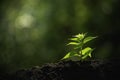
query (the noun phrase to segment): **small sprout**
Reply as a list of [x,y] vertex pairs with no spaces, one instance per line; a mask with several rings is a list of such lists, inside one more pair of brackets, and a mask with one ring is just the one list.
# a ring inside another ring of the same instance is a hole
[[67,53],[62,59],[63,61],[65,59],[70,60],[68,59],[75,61],[80,60],[84,60],[88,58],[89,56],[91,58],[92,57],[91,54],[93,50],[92,48],[88,47],[87,47],[83,49],[83,46],[88,42],[96,38],[97,37],[92,37],[90,36],[86,37],[86,34],[82,34],[84,33],[76,35],[72,38],[70,38],[71,42],[70,42],[66,45],[72,45],[73,46],[73,50]]

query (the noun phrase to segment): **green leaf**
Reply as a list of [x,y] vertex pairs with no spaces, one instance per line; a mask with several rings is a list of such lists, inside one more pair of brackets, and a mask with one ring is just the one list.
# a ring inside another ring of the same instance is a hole
[[93,37],[89,36],[91,37],[86,37],[83,42],[84,44],[96,38],[97,37]]
[[82,41],[81,43],[79,42],[80,43],[73,48],[76,49],[81,49],[83,45]]
[[71,38],[70,40],[74,41],[78,41],[78,38]]
[[75,35],[75,37],[80,39],[80,40],[84,39],[85,35],[85,34],[82,33],[82,34]]
[[85,47],[82,51],[82,55],[84,55],[88,52],[92,50],[92,48],[88,47],[86,49]]
[[72,51],[72,52],[67,53],[62,59],[66,59],[71,57],[74,56],[78,56],[78,54],[77,53]]
[[89,56],[90,58],[91,56],[91,52],[92,54],[93,49],[89,47],[88,47],[82,50],[82,59],[84,59]]
[[70,57],[70,53],[68,53],[61,59],[66,59]]
[[71,42],[66,45],[78,45],[80,43],[75,42]]

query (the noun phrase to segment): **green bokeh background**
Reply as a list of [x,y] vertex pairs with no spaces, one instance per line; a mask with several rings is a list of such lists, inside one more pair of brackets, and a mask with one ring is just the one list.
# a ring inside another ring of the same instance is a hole
[[68,43],[68,38],[69,38],[79,33],[88,33],[88,35],[97,36],[98,36],[98,38],[87,45],[89,45],[96,49],[92,52],[93,58],[100,59],[119,58],[120,56],[120,38],[119,40],[120,32],[120,0],[1,0],[0,3],[0,73],[14,71],[23,68],[29,68],[33,66],[39,65],[40,66],[46,63],[56,62],[60,60],[60,59],[71,49],[65,45]]

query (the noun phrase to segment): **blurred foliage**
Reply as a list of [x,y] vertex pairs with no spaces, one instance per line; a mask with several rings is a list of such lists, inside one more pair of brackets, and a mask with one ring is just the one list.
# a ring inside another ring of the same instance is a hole
[[68,38],[75,34],[87,32],[90,35],[98,35],[99,37],[95,42],[90,44],[96,48],[92,55],[96,58],[104,59],[109,58],[120,57],[120,41],[119,37],[120,31],[120,9],[119,0],[1,0],[0,3],[0,72],[4,72],[13,71],[17,69],[30,67],[33,66],[37,65],[41,65],[48,62],[55,62],[63,57],[68,50],[66,48],[66,43],[68,42]]

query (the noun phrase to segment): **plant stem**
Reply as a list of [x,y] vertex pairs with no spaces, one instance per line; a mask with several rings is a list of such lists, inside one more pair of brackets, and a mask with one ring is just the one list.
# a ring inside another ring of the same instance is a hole
[[80,54],[82,57],[82,46],[80,49]]

